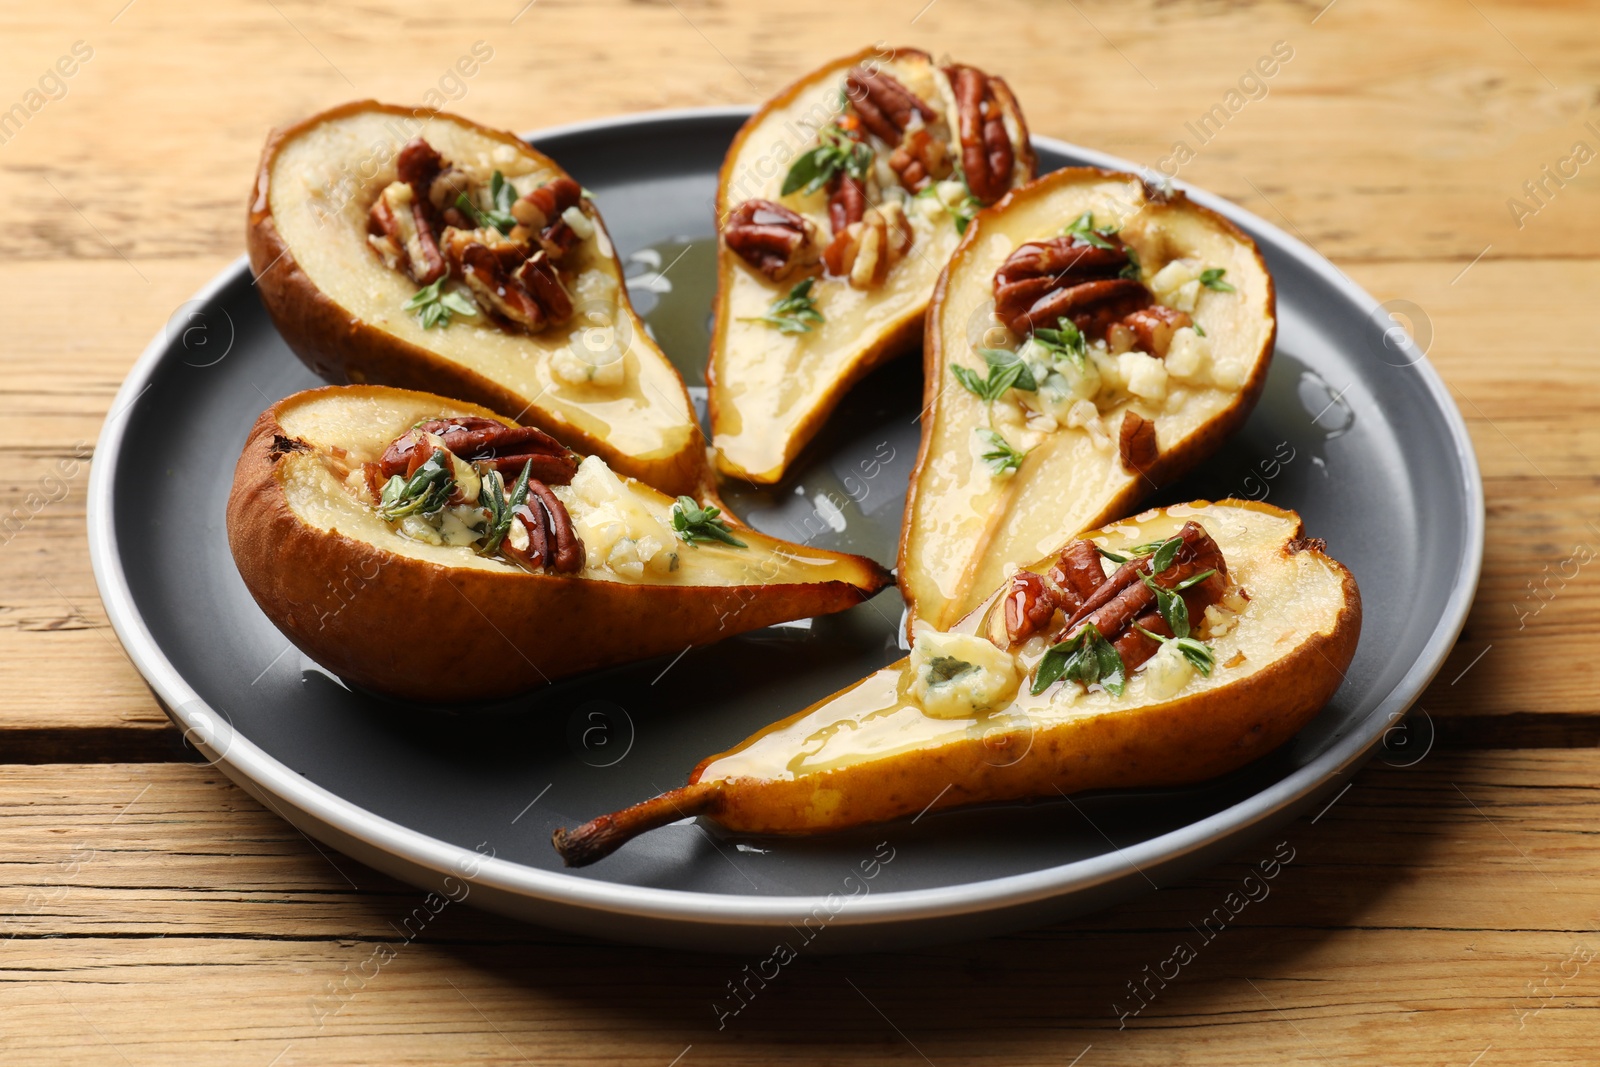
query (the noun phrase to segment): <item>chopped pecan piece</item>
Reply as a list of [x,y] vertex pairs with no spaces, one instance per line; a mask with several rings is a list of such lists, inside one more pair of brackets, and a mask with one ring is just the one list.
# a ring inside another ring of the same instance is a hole
[[441,155],[424,138],[418,137],[404,145],[397,156],[397,169],[399,180],[412,186],[419,196],[426,197],[433,182],[445,168],[445,163]]
[[906,86],[885,71],[855,66],[846,75],[846,93],[852,106],[867,129],[891,146],[898,145],[915,115],[924,123],[932,123],[938,119],[937,113]]
[[1045,575],[1022,570],[1012,576],[1002,597],[1001,622],[1004,628],[1003,634],[996,635],[991,628],[992,640],[1001,647],[1008,648],[1048,628],[1058,609],[1071,616],[1107,580],[1100,555],[1093,542],[1081,538],[1072,542],[1061,551],[1056,562]]
[[468,463],[487,464],[507,476],[517,476],[525,464],[532,463],[531,476],[547,484],[568,484],[576,473],[576,458],[555,439],[535,427],[509,427],[492,419],[474,416],[428,420],[397,438],[388,445],[375,466],[383,478],[406,473],[410,469],[424,435],[431,434],[439,438],[450,452]]
[[1047,575],[1061,595],[1057,606],[1069,615],[1075,613],[1106,579],[1101,557],[1094,543],[1086,539],[1079,539],[1072,542],[1060,552],[1057,562]]
[[1114,237],[1108,240],[1112,248],[1102,248],[1069,235],[1022,244],[1006,259],[995,275],[996,314],[1015,333],[1024,337],[1037,327],[1054,327],[1062,316],[1070,319],[1091,338],[1102,338],[1111,325],[1155,302],[1141,281],[1119,276],[1129,263],[1125,246]]
[[1154,422],[1130,410],[1125,413],[1119,435],[1119,451],[1122,463],[1127,471],[1143,474],[1155,461],[1159,453]]
[[825,251],[823,257],[829,274],[846,277],[852,288],[869,289],[882,284],[891,268],[911,249],[914,233],[898,201],[888,201],[878,207],[867,209],[861,221],[850,224],[836,235]]
[[868,200],[864,184],[852,177],[842,174],[835,178],[830,189],[828,208],[831,228],[835,237],[846,229],[850,224],[861,221],[865,216]]
[[583,542],[576,534],[569,514],[559,499],[544,483],[530,479],[527,500],[512,513],[513,528],[501,545],[501,552],[530,571],[553,571],[557,573],[576,573],[583,569],[586,556]]
[[1170,349],[1172,338],[1178,329],[1193,325],[1192,317],[1186,312],[1153,302],[1151,306],[1134,311],[1109,327],[1107,331],[1107,342],[1113,353],[1137,348],[1159,358],[1164,358]]
[[451,228],[446,230],[443,242],[444,254],[454,274],[466,284],[480,304],[500,316],[532,332],[538,332],[549,326],[566,320],[572,313],[571,301],[546,253],[539,251],[524,261],[525,248],[492,229],[463,230]]
[[1048,626],[1058,607],[1059,594],[1043,575],[1023,570],[1012,575],[1002,599],[1003,620],[1008,641],[1011,645],[1024,640]]
[[1126,631],[1111,643],[1123,662],[1125,672],[1131,672],[1154,656],[1159,651],[1160,643],[1145,636],[1132,627],[1137,626],[1147,631],[1166,637],[1173,637],[1171,629],[1159,612],[1151,611],[1139,616]]
[[809,272],[819,260],[815,226],[799,214],[770,200],[752,199],[742,203],[731,212],[723,230],[723,239],[728,248],[753,268],[772,281],[780,281],[798,272]]
[[559,260],[580,238],[562,216],[565,211],[582,203],[582,188],[574,179],[562,176],[544,183],[513,203],[511,213],[519,225],[512,233],[513,238],[525,238],[535,242],[554,260]]
[[413,185],[397,181],[384,188],[368,214],[368,243],[390,269],[401,270],[419,285],[431,284],[443,275],[446,267],[436,239],[431,202],[417,196]]
[[1015,163],[1015,153],[994,85],[1004,83],[973,67],[956,65],[944,69],[955,98],[957,117],[956,128],[964,174],[971,193],[987,206],[997,200],[1010,189]]
[[899,177],[903,186],[914,192],[921,191],[934,181],[941,180],[949,176],[953,168],[948,148],[944,141],[934,136],[924,127],[908,132],[901,143],[890,156],[889,165]]

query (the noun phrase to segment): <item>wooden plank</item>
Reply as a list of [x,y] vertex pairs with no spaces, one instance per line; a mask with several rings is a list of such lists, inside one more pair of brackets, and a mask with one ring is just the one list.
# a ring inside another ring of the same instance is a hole
[[[430,15],[392,5],[212,4],[202,27],[179,3],[142,0],[110,23],[126,0],[96,0],[96,14],[36,20],[8,29],[4,52],[12,100],[79,39],[95,50],[57,99],[33,116],[0,154],[0,202],[22,224],[0,227],[4,257],[113,256],[90,222],[122,253],[136,259],[226,253],[238,248],[239,210],[264,130],[324,106],[362,96],[420,103],[443,82],[459,108],[488,122],[524,129],[632,110],[758,101],[822,60],[877,39],[947,52],[1006,74],[1039,132],[1099,147],[1158,168],[1180,141],[1196,152],[1178,173],[1279,219],[1334,257],[1472,257],[1492,243],[1492,257],[1584,255],[1600,213],[1600,194],[1591,181],[1549,185],[1548,206],[1516,224],[1506,202],[1583,140],[1600,145],[1584,124],[1594,51],[1565,8],[1486,2],[1476,11],[1442,0],[1391,9],[1375,0],[1343,0],[1319,16],[1320,3],[1273,2],[1208,8],[1096,0],[1063,8],[1006,0],[977,6],[944,0],[915,13],[837,1],[745,12],[702,1],[543,3],[512,21],[519,4],[471,0]],[[450,78],[450,68],[479,39],[495,52],[470,79]],[[1245,76],[1280,43],[1293,55],[1258,83]]]
[[314,1063],[612,1062],[663,1065],[692,1044],[684,1063],[855,1062],[1066,1064],[1092,1044],[1082,1064],[1274,1064],[1315,1061],[1465,1064],[1488,1047],[1484,1062],[1592,1063],[1590,1012],[1600,1005],[1595,966],[1600,884],[1589,833],[1600,753],[1586,750],[1433,754],[1409,769],[1373,765],[1327,810],[1208,872],[1092,918],[986,942],[861,958],[824,958],[805,951],[737,1005],[726,988],[763,960],[615,948],[510,922],[453,902],[408,942],[399,928],[423,895],[338,856],[327,857],[208,768],[197,766],[4,767],[0,779],[0,1018],[29,1021],[0,1028],[7,1064],[102,1062]]

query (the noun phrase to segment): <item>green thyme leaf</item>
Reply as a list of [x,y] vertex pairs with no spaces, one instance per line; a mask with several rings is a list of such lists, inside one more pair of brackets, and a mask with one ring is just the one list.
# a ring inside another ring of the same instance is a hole
[[[1176,536],[1156,544],[1151,553],[1152,558],[1149,574],[1160,574],[1169,568],[1172,564],[1183,545],[1183,541],[1181,537]],[[1135,554],[1143,554],[1136,547]],[[1138,546],[1142,548],[1147,546]]]
[[1129,262],[1119,273],[1119,277],[1137,280],[1142,277],[1142,266],[1139,256],[1134,248],[1128,246],[1124,249]]
[[509,234],[516,224],[516,220],[509,212],[509,203],[502,209],[498,203],[499,196],[511,188],[502,178],[498,193],[491,181],[491,198],[496,200],[496,206],[488,210],[484,210],[475,205],[465,192],[459,193],[455,203],[456,207],[471,218],[479,228],[493,228],[504,234]]
[[1012,388],[1027,391],[1037,391],[1038,385],[1029,368],[1016,353],[1002,349],[978,348],[978,353],[983,356],[988,367],[988,377],[981,378],[969,368],[952,364],[952,373],[965,388],[987,403],[991,403]]
[[479,500],[484,503],[491,513],[485,541],[478,551],[483,555],[490,555],[498,550],[509,532],[516,510],[526,503],[531,472],[531,459],[525,464],[514,485],[508,502],[505,497],[503,476],[493,469],[485,472]]
[[1134,558],[1149,556],[1161,549],[1169,546],[1170,555],[1166,557],[1164,562],[1154,568],[1153,573],[1164,571],[1181,545],[1181,538],[1175,538],[1157,542],[1151,542],[1133,546],[1125,550],[1126,554],[1097,546],[1097,551],[1104,557],[1119,563],[1125,563]]
[[955,204],[947,206],[947,210],[952,217],[958,235],[963,235],[971,222],[984,207],[983,203],[972,193],[963,173],[958,175],[965,193]]
[[1227,270],[1220,268],[1208,268],[1202,271],[1199,280],[1206,288],[1221,292],[1235,292],[1236,288],[1222,279]]
[[1215,569],[1209,569],[1205,571],[1192,576],[1177,583],[1173,588],[1175,592],[1182,592],[1201,583],[1217,573]]
[[991,429],[979,427],[975,431],[989,449],[980,456],[997,476],[1008,475],[1018,470],[1027,453],[1019,450],[1010,445],[1002,435]]
[[478,307],[469,296],[456,290],[446,291],[442,288],[448,278],[442,277],[433,283],[418,290],[404,306],[404,310],[416,312],[420,323],[425,330],[436,326],[449,327],[453,314],[473,317],[478,314]]
[[720,509],[713,505],[702,505],[687,495],[678,497],[672,508],[671,519],[673,528],[684,542],[690,544],[715,541],[739,548],[748,547],[745,543],[734,537],[726,521],[720,518]]
[[1068,360],[1082,368],[1088,358],[1088,340],[1071,319],[1063,317],[1058,320],[1058,329],[1042,328],[1033,330],[1032,339],[1045,348],[1057,362]]
[[822,188],[840,174],[845,174],[858,181],[864,181],[873,163],[874,153],[869,145],[851,138],[838,125],[828,125],[819,130],[819,145],[800,156],[791,167],[780,190],[780,195],[785,196],[801,191],[808,195]]
[[497,170],[492,173],[490,188],[491,202],[498,211],[509,215],[512,207],[517,198],[517,194],[514,186],[504,178],[503,173]]
[[1118,228],[1114,227],[1095,228],[1092,211],[1086,211],[1061,231],[1062,236],[1070,236],[1083,243],[1107,250],[1113,250],[1116,246],[1107,239],[1118,234]]
[[785,334],[805,333],[825,321],[823,314],[817,310],[815,298],[811,294],[815,278],[807,278],[794,286],[787,295],[773,302],[765,315],[744,318],[740,321],[763,322]]
[[1093,623],[1086,623],[1070,640],[1053,645],[1041,658],[1031,689],[1032,695],[1039,695],[1061,678],[1079,682],[1087,686],[1099,684],[1115,696],[1122,695],[1126,682],[1125,666],[1118,652],[1101,634]]
[[1215,666],[1215,657],[1212,649],[1207,645],[1194,638],[1186,636],[1170,638],[1152,632],[1134,623],[1133,629],[1148,638],[1163,644],[1174,643],[1182,655],[1203,675],[1209,677]]
[[444,449],[435,449],[432,455],[408,479],[396,474],[385,485],[378,510],[381,517],[392,522],[412,514],[430,515],[442,509],[448,501],[455,484],[453,468],[449,455]]
[[943,684],[978,669],[975,665],[951,656],[939,656],[932,659],[929,664],[928,676],[932,684]]
[[1193,328],[1196,334],[1201,337],[1206,337],[1207,335],[1204,329],[1198,322],[1193,322]]
[[1180,652],[1204,675],[1209,677],[1215,665],[1215,657],[1211,647],[1193,638],[1181,638],[1175,640]]
[[1155,594],[1158,612],[1176,637],[1185,638],[1189,636],[1190,625],[1186,602],[1174,591],[1158,585],[1149,574],[1140,574],[1140,580]]
[[963,234],[974,217],[983,209],[984,205],[971,191],[963,172],[958,163],[949,180],[957,181],[962,185],[963,196],[953,204],[948,204],[938,195],[938,182],[931,183],[915,195],[919,198],[932,198],[952,217],[957,234]]

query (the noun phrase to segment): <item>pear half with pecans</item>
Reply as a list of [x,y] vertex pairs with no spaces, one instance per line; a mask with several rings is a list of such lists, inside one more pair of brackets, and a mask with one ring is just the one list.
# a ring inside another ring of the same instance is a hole
[[683,382],[633,310],[613,246],[594,202],[557,164],[516,137],[454,116],[362,101],[343,105],[272,133],[265,146],[249,211],[247,238],[251,266],[265,305],[289,346],[317,373],[330,380],[425,389],[470,400],[550,433],[572,448],[602,457],[614,469],[671,493],[695,493],[708,478],[704,441]]
[[1131,510],[1153,490],[1195,467],[1243,424],[1264,386],[1276,334],[1274,282],[1254,242],[1229,221],[1177,193],[1147,187],[1132,175],[1091,168],[1070,168],[1051,173],[1016,191],[973,222],[940,281],[929,311],[921,445],[907,500],[899,557],[899,583],[915,618],[942,629],[972,609],[1012,568],[1046,552],[1073,534]]
[[1019,572],[946,633],[921,624],[913,654],[695,767],[688,785],[553,837],[568,865],[592,863],[637,834],[691,815],[702,815],[738,834],[812,834],[970,804],[1068,795],[1090,789],[1178,786],[1210,779],[1263,756],[1300,731],[1333,695],[1354,655],[1362,617],[1355,579],[1315,541],[1305,540],[1298,515],[1262,503],[1229,500],[1156,509],[1085,534],[1052,557]]
[[775,623],[843,611],[889,584],[884,568],[865,558],[794,545],[730,523],[688,496],[676,500],[612,470],[597,456],[579,459],[536,428],[521,428],[484,408],[430,394],[368,385],[313,389],[279,401],[260,416],[239,459],[227,512],[228,539],[241,576],[266,615],[308,656],[347,681],[393,696],[426,701],[467,701],[505,696],[583,671],[682,650]]
[[1021,112],[1004,81],[959,63],[939,64],[919,50],[879,48],[830,62],[779,93],[744,124],[724,160],[717,194],[719,285],[708,375],[715,464],[720,472],[760,483],[776,483],[850,387],[879,364],[916,346],[934,283],[973,214],[1034,174],[1035,160]]

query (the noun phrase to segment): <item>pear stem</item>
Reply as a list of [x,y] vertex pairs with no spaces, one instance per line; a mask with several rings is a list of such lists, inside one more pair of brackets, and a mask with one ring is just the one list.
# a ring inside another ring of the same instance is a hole
[[694,783],[662,794],[612,814],[601,816],[571,830],[559,828],[552,835],[552,843],[567,867],[587,866],[609,855],[633,837],[676,821],[709,812],[717,806],[721,796],[720,781]]

